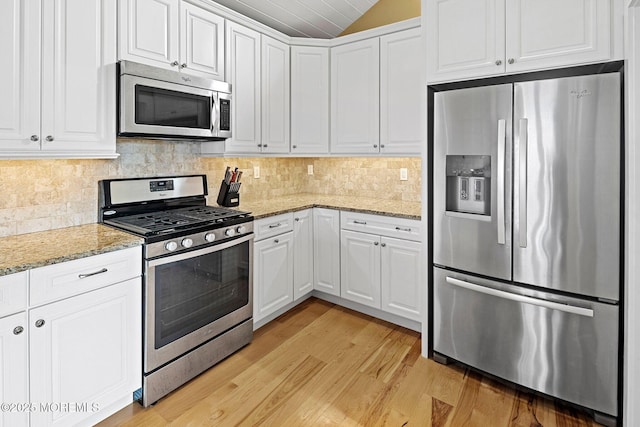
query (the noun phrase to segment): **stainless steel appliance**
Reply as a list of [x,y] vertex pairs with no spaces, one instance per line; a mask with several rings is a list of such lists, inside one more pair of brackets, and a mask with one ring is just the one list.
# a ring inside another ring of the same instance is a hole
[[207,183],[205,174],[188,176],[105,180],[99,182],[99,221],[103,223],[143,237],[143,311],[143,386],[141,399],[144,406],[149,405],[250,342],[253,335],[252,307],[253,217],[247,212],[206,205]]
[[231,85],[224,82],[188,75],[175,71],[170,71],[128,61],[120,61],[118,65],[119,72],[118,127],[118,135],[153,138],[220,140],[231,137]]
[[618,72],[436,91],[433,96],[433,309],[432,344],[436,360],[454,359],[499,377],[592,410],[599,420],[614,421],[618,414],[619,336],[621,265],[621,76]]

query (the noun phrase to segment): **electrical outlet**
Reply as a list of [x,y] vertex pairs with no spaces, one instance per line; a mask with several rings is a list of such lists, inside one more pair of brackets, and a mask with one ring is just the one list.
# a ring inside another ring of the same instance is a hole
[[314,168],[312,164],[310,165],[308,165],[307,169],[308,175],[313,175],[314,173]]
[[407,168],[400,168],[400,179],[401,181],[405,181],[408,180],[408,172]]
[[254,178],[258,179],[259,177],[260,179],[260,167],[258,166],[254,166],[253,170],[254,172]]

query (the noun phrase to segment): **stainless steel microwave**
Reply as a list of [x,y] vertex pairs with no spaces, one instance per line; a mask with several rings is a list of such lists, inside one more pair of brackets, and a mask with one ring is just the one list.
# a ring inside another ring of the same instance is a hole
[[166,70],[129,61],[120,61],[118,65],[118,135],[128,137],[201,140],[221,140],[231,137],[231,85],[224,82],[188,75],[175,71]]

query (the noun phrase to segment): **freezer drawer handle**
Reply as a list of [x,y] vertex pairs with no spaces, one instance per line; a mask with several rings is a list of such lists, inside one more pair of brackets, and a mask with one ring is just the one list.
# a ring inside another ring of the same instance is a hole
[[595,312],[591,309],[554,302],[539,299],[511,293],[475,284],[451,277],[446,277],[446,282],[452,285],[504,299],[515,301],[547,308],[588,317],[593,317]]
[[503,245],[505,244],[505,227],[506,229],[505,222],[505,141],[506,133],[505,131],[506,123],[504,119],[498,120],[498,125],[497,168],[497,243]]

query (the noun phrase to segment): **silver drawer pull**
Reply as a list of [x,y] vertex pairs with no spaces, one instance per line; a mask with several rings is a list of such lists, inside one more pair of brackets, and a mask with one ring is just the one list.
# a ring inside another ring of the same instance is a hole
[[280,227],[282,224],[280,223],[275,224],[269,225],[270,230],[271,229]]
[[79,278],[81,279],[104,273],[105,273],[109,270],[106,268],[102,268],[102,269],[91,273],[79,274],[78,277]]
[[446,277],[446,282],[453,285],[489,295],[504,299],[538,306],[546,308],[593,318],[595,312],[591,309],[554,302],[512,293],[491,288],[486,287],[462,280],[450,277]]
[[354,224],[365,225],[368,223],[366,221],[354,220],[354,222],[353,220]]
[[413,230],[410,228],[397,227],[399,226],[395,227],[396,230],[399,231],[411,232]]

